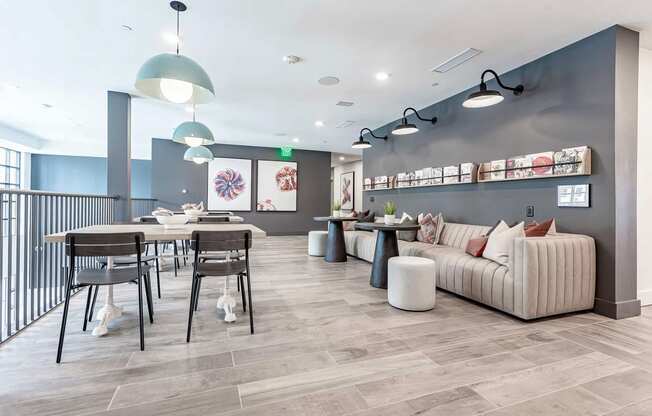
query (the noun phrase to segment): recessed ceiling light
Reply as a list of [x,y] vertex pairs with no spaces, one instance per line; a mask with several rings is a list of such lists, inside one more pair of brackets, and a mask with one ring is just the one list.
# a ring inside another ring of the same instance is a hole
[[314,123],[316,127],[322,127],[324,126],[324,122],[320,120],[316,120],[318,121],[314,121],[316,122]]
[[125,24],[121,25],[121,27],[125,30],[129,31],[133,31],[133,27],[132,27],[128,25],[123,25]]
[[298,63],[302,61],[302,58],[294,55],[287,55],[282,57],[283,61],[289,64],[294,64]]
[[345,157],[343,156],[339,156],[339,160],[342,161],[346,160],[345,159]]
[[162,34],[163,39],[167,42],[173,45],[176,45],[177,43],[181,43],[181,39],[174,33],[168,32],[166,32]]
[[379,81],[386,81],[392,75],[386,72],[379,72],[375,74],[375,78]]
[[301,140],[297,137],[295,137],[291,140],[295,143],[297,143]]
[[338,77],[332,76],[327,76],[320,78],[318,81],[319,84],[325,86],[331,86],[339,84],[340,81]]

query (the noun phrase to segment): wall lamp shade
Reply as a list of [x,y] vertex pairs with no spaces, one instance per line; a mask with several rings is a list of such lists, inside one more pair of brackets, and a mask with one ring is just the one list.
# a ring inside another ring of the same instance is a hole
[[484,79],[487,74],[492,74],[501,88],[507,90],[512,91],[515,96],[521,95],[524,91],[524,85],[518,85],[515,87],[509,87],[503,84],[495,71],[491,70],[487,70],[482,73],[480,86],[480,90],[472,93],[468,97],[463,103],[463,107],[468,108],[482,108],[491,106],[502,102],[504,99],[503,95],[497,90],[489,90],[484,80]]
[[213,160],[214,157],[211,151],[207,148],[203,146],[198,146],[196,147],[192,147],[188,148],[184,154],[184,160],[193,162],[197,164],[201,164]]
[[368,128],[364,128],[360,130],[359,139],[352,143],[352,149],[366,149],[372,147],[371,142],[364,140],[363,135],[367,131],[373,138],[386,141],[389,138],[386,136],[377,136]]
[[137,73],[135,88],[146,96],[174,103],[186,103],[201,104],[209,102],[215,98],[214,88],[209,76],[203,68],[193,60],[185,56],[171,53],[164,53],[155,56],[146,61]]
[[418,127],[414,124],[407,122],[407,111],[413,111],[418,119],[424,121],[429,121],[434,125],[438,121],[437,116],[430,119],[421,117],[418,113],[414,108],[409,107],[404,110],[402,120],[400,124],[393,128],[392,133],[394,135],[408,135],[413,134],[419,131]]
[[172,141],[194,147],[214,144],[215,142],[213,134],[207,126],[202,123],[195,121],[182,122],[174,131]]

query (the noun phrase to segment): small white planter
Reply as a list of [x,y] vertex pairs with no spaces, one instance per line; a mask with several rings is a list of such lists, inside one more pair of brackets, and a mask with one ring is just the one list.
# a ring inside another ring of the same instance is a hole
[[335,218],[340,218],[341,216],[341,211],[339,210],[333,210],[332,212],[332,216]]
[[396,221],[396,219],[395,215],[389,215],[385,214],[384,217],[384,223],[387,225],[394,225]]

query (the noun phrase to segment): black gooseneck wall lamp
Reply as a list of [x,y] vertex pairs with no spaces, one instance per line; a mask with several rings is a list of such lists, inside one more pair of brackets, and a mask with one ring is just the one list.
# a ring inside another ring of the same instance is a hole
[[413,134],[419,131],[419,130],[415,124],[409,123],[407,121],[407,111],[413,111],[417,118],[422,121],[429,121],[434,125],[438,121],[437,116],[430,119],[421,117],[418,112],[413,108],[409,107],[404,110],[402,120],[400,124],[395,127],[392,131],[392,135],[408,135]]
[[501,88],[507,90],[512,91],[515,96],[518,96],[522,94],[524,90],[524,86],[519,84],[515,87],[509,87],[503,84],[495,71],[488,69],[483,72],[481,76],[480,90],[472,93],[468,97],[463,103],[464,108],[479,108],[488,107],[502,102],[504,98],[500,92],[495,90],[488,90],[484,79],[487,74],[492,74]]
[[360,130],[359,139],[352,144],[352,149],[366,149],[372,147],[371,142],[364,140],[363,136],[364,132],[368,132],[373,138],[386,141],[388,138],[388,136],[377,136],[368,128],[364,128]]

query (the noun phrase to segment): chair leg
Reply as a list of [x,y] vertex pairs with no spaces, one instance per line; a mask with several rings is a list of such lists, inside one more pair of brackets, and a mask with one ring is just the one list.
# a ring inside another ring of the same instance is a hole
[[68,279],[66,287],[66,295],[61,325],[56,362],[59,363],[61,362],[62,350],[64,341],[67,318],[69,306],[71,291],[73,275],[73,271],[71,269]]
[[193,313],[195,309],[194,301],[197,282],[197,278],[195,273],[193,273],[191,291],[190,299],[189,304],[189,312],[187,332],[187,337],[186,342],[189,342],[190,340],[192,321]]
[[245,298],[245,291],[243,285],[243,275],[241,274],[239,274],[237,279],[238,283],[239,290],[242,285],[241,297],[242,295],[242,301],[243,311],[246,312],[247,310],[247,306]]
[[186,241],[184,240],[182,240],[182,247],[183,261],[185,267],[187,264],[187,258]]
[[175,277],[177,277],[177,270],[179,266],[178,253],[178,249],[176,240],[174,240],[173,245],[173,249],[174,261],[173,259],[174,265],[174,269]]
[[253,310],[252,295],[251,288],[250,275],[248,267],[247,268],[246,276],[247,284],[248,306],[249,306],[250,326],[250,334],[254,334]]
[[151,288],[151,283],[150,276],[149,272],[144,276],[145,278],[145,283],[146,297],[148,309],[148,314],[150,319],[150,323],[153,324],[153,314],[154,316],[153,307],[153,302]]
[[159,259],[157,254],[155,261],[156,270],[157,286],[157,293],[159,300],[161,297],[161,293],[160,276]]
[[93,297],[88,316],[88,322],[91,322],[92,320],[94,309],[96,303],[97,295],[98,297],[99,286],[95,286],[94,288],[95,288]]
[[138,286],[138,291],[139,313],[139,323],[140,343],[140,350],[144,352],[144,334],[143,313],[142,290],[142,278],[140,275],[137,282]]
[[84,320],[82,330],[86,331],[87,327],[88,317],[93,289],[93,286],[88,286],[88,291],[86,304],[85,311]]
[[195,292],[194,305],[194,310],[197,311],[198,309],[199,295],[201,287],[202,279],[199,277],[197,277],[197,283]]

